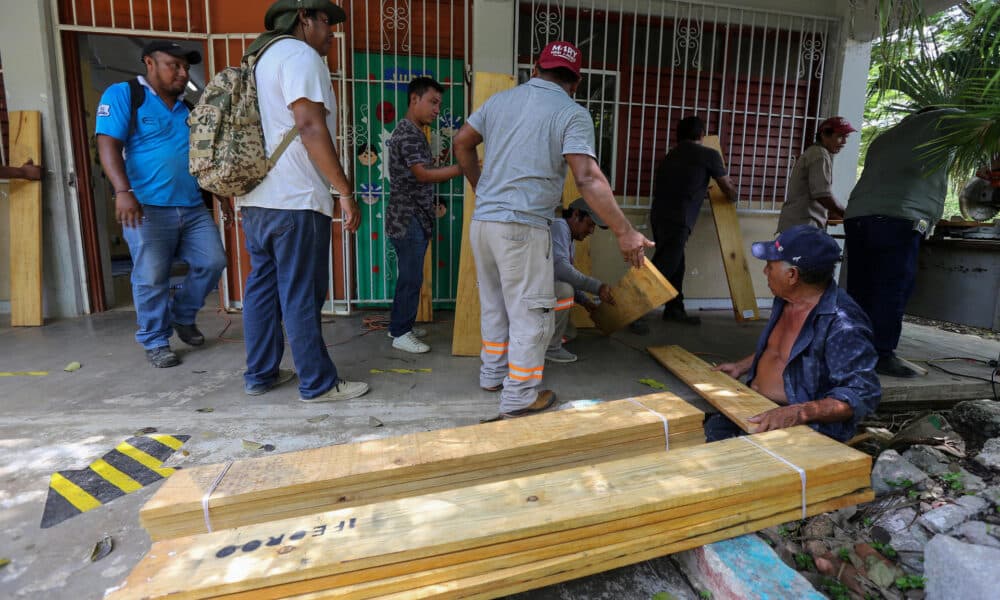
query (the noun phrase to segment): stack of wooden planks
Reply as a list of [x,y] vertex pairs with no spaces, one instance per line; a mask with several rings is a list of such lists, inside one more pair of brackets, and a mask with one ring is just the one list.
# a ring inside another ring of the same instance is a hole
[[[662,415],[668,420],[670,448],[678,448],[704,443],[701,412],[671,393],[661,393],[542,414],[535,417],[404,435],[396,437],[320,448],[181,470],[166,481],[140,512],[140,520],[154,541],[208,531],[203,502],[207,492],[208,517],[213,530],[217,530],[303,515],[503,479],[607,459],[625,457],[666,448]],[[213,484],[225,469],[225,475],[212,490]]]
[[[211,533],[156,542],[122,585],[108,593],[107,599],[120,600],[144,598],[340,598],[491,598],[571,579],[674,552],[871,499],[869,457],[802,426],[714,443],[648,453],[458,488]],[[539,421],[532,416],[520,422]]]

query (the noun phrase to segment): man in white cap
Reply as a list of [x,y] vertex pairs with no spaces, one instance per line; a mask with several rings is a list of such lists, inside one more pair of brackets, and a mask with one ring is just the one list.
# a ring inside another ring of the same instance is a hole
[[[553,405],[556,395],[550,390],[537,391],[543,377],[545,352],[554,329],[553,309],[556,305],[552,251],[549,227],[561,199],[568,164],[585,202],[608,224],[627,263],[642,266],[645,249],[654,245],[630,225],[618,206],[611,189],[596,160],[594,125],[590,113],[571,98],[580,84],[581,51],[568,41],[555,41],[543,48],[530,81],[489,98],[464,124],[454,141],[455,154],[477,197],[470,233],[480,294],[482,342],[480,386],[490,391],[501,391],[500,418],[511,418],[544,411]],[[479,165],[476,147],[485,141],[484,166]]]

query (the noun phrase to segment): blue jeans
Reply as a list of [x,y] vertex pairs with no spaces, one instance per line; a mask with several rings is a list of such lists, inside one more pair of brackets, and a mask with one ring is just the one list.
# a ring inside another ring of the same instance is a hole
[[394,337],[400,337],[412,330],[418,310],[420,292],[423,281],[423,264],[429,241],[418,219],[413,216],[403,238],[397,239],[389,238],[396,252],[398,273],[390,320],[389,333]]
[[247,368],[244,378],[247,386],[270,385],[277,376],[284,349],[284,336],[286,332],[300,383],[299,390],[302,398],[313,398],[328,392],[338,380],[338,374],[326,348],[321,329],[321,310],[326,298],[329,284],[328,265],[330,258],[331,218],[312,210],[284,210],[255,207],[243,207],[241,216],[252,267],[244,290],[243,311],[244,337],[247,359]]
[[[215,288],[226,265],[225,255],[217,226],[203,204],[192,207],[167,207],[143,205],[143,219],[139,227],[123,227],[123,235],[129,247],[133,263],[131,282],[139,329],[136,334],[136,341],[148,350],[169,345],[169,339],[172,334],[172,323],[187,325],[194,324],[197,313],[203,306],[206,296]],[[184,281],[171,297],[169,284],[171,267],[175,257],[189,264],[189,271]]]
[[703,421],[703,427],[707,443],[747,435],[740,427],[721,413],[712,413],[706,415]]
[[847,262],[847,292],[868,315],[872,322],[875,348],[881,358],[891,355],[897,347],[901,332],[903,314],[914,287],[921,234],[913,228],[913,220],[875,215],[845,219]]

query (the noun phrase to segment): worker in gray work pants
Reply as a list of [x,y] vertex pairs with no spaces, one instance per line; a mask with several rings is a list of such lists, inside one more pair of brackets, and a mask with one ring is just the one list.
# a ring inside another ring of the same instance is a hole
[[[553,405],[556,395],[550,390],[538,390],[543,378],[546,348],[553,332],[555,305],[553,260],[549,225],[560,202],[568,164],[585,201],[610,227],[627,262],[641,267],[645,248],[654,245],[632,227],[619,208],[596,159],[594,128],[590,113],[571,98],[580,83],[581,52],[570,43],[558,41],[544,47],[529,82],[492,96],[468,119],[455,138],[454,152],[477,197],[469,236],[476,265],[481,307],[482,361],[479,386],[489,391],[501,391],[499,418],[513,418],[544,411]],[[476,147],[485,141],[485,157],[480,167]]]

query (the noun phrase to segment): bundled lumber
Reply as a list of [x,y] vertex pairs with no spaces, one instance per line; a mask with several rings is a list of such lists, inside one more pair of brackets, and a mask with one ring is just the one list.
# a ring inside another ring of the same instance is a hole
[[747,433],[753,431],[753,424],[748,422],[748,418],[777,407],[777,404],[742,383],[719,371],[713,371],[711,365],[679,346],[647,347],[648,352],[661,364]]
[[307,450],[186,469],[171,476],[140,511],[140,520],[154,541],[208,531],[203,502],[207,494],[208,517],[213,530],[217,530],[330,510],[490,481],[614,457],[630,456],[667,447],[662,415],[668,422],[670,448],[704,443],[701,412],[673,394],[667,392],[547,413],[531,417]]
[[612,294],[615,299],[615,304],[601,303],[591,315],[594,322],[605,334],[609,335],[635,321],[653,309],[676,297],[677,291],[649,260],[645,260],[642,267],[631,267],[612,289]]
[[553,583],[624,565],[871,499],[870,457],[803,427],[582,466],[223,531],[156,542],[124,582],[106,597],[116,600],[144,598],[394,598],[491,598]]

